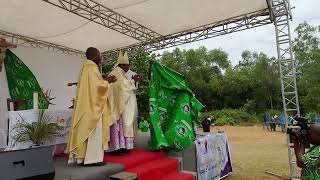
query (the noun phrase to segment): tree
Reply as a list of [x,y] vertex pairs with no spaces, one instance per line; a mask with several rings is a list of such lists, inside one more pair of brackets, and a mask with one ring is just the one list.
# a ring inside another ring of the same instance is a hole
[[299,35],[295,39],[293,49],[297,64],[297,71],[298,75],[297,79],[298,83],[298,89],[301,107],[302,111],[313,111],[320,112],[320,46],[319,31],[317,28],[310,25],[305,22],[296,27],[295,32]]
[[211,83],[214,78],[221,77],[224,71],[231,66],[227,53],[220,49],[216,49],[209,51],[203,47],[197,49],[185,50],[176,49],[171,52],[165,52],[160,60],[166,66],[175,70],[185,76],[186,79],[189,83],[191,88],[196,95],[199,100],[205,105],[205,109],[209,110],[213,109],[215,105],[216,93],[215,87]]
[[242,58],[239,62],[239,64],[233,68],[230,64],[227,53],[219,49],[215,49],[208,52],[206,48],[202,47],[201,48],[189,50],[188,51],[184,50],[176,49],[172,52],[164,52],[161,62],[167,66],[179,72],[185,76],[190,85],[190,87],[194,92],[198,98],[205,106],[205,110],[209,111],[210,110],[228,108],[245,108],[246,110],[254,113],[266,111],[268,109],[279,108],[281,107],[280,84],[279,79],[278,64],[276,63],[274,58],[269,58],[266,54],[247,51],[244,51],[241,56]]
[[228,69],[219,84],[220,90],[219,90],[221,97],[220,101],[224,101],[223,108],[243,108],[249,112],[254,113],[260,113],[265,111],[268,109],[281,108],[280,83],[279,78],[278,65],[274,58],[269,58],[266,54],[247,51],[244,51],[241,56],[242,58],[236,66],[232,69]]
[[269,109],[273,110],[274,108],[278,109],[283,106],[281,106],[281,95],[280,84],[279,77],[280,79],[278,68],[279,67],[277,62],[275,58],[269,58],[263,53],[259,53],[261,54],[256,54],[254,55],[256,59],[255,64],[255,66],[253,70],[253,75],[252,79],[254,79],[255,85],[254,98],[257,105],[257,109],[255,109],[259,112],[263,112],[267,109]]

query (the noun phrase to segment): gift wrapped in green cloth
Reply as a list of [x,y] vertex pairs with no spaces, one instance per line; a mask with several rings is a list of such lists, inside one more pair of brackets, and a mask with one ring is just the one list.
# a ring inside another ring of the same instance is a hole
[[161,150],[168,149],[176,151],[181,151],[189,147],[195,141],[195,127],[197,127],[199,123],[199,112],[204,106],[195,98],[193,93],[188,87],[185,78],[180,74],[166,67],[158,62],[154,61],[153,60],[151,69],[150,96],[149,102],[150,110],[150,118],[149,118],[151,138],[149,145],[152,150]]

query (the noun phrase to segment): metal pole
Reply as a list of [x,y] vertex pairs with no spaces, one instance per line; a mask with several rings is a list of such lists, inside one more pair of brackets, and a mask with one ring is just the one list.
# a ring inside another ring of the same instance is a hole
[[[293,119],[300,116],[300,111],[299,107],[298,94],[296,80],[296,64],[293,56],[290,29],[289,20],[291,20],[291,12],[289,0],[271,0],[272,17],[274,21],[276,36],[277,49],[279,66],[280,74],[281,86],[281,90],[283,103],[283,107],[285,115],[286,123],[286,128],[291,128]],[[291,137],[287,136],[288,151],[288,155],[290,170],[290,179],[301,179],[298,177],[294,177],[296,163],[293,151],[292,145],[290,142],[290,138]]]

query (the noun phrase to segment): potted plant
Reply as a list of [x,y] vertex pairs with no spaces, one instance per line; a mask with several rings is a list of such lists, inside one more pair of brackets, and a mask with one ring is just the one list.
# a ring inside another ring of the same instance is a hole
[[27,122],[20,116],[22,121],[18,122],[14,128],[11,130],[14,131],[13,139],[15,140],[15,143],[19,143],[30,142],[30,140],[33,144],[31,147],[44,145],[45,143],[50,142],[56,137],[60,135],[60,131],[63,130],[63,125],[60,124],[56,122],[52,122],[50,117],[46,114],[45,115],[45,110],[40,110],[39,113],[38,120],[35,122],[30,122],[32,123]]

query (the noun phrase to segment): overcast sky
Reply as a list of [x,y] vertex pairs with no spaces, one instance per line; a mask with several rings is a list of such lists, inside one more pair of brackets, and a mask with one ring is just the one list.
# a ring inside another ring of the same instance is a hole
[[[230,34],[192,43],[179,46],[178,47],[182,49],[186,49],[197,48],[201,46],[205,46],[209,50],[217,48],[221,48],[222,49],[229,54],[229,58],[232,64],[235,65],[238,63],[241,58],[241,53],[245,50],[255,51],[259,52],[263,51],[265,53],[269,56],[276,56],[275,32],[274,25],[270,23],[270,25],[260,27],[252,29]],[[293,31],[297,25],[305,21],[306,21],[310,24],[318,26],[320,25],[320,0],[291,0],[291,6],[295,8],[292,9],[293,17],[293,21],[290,23],[293,39],[295,35]],[[169,48],[164,51],[172,51],[173,48]],[[159,50],[159,53],[164,52]]]

